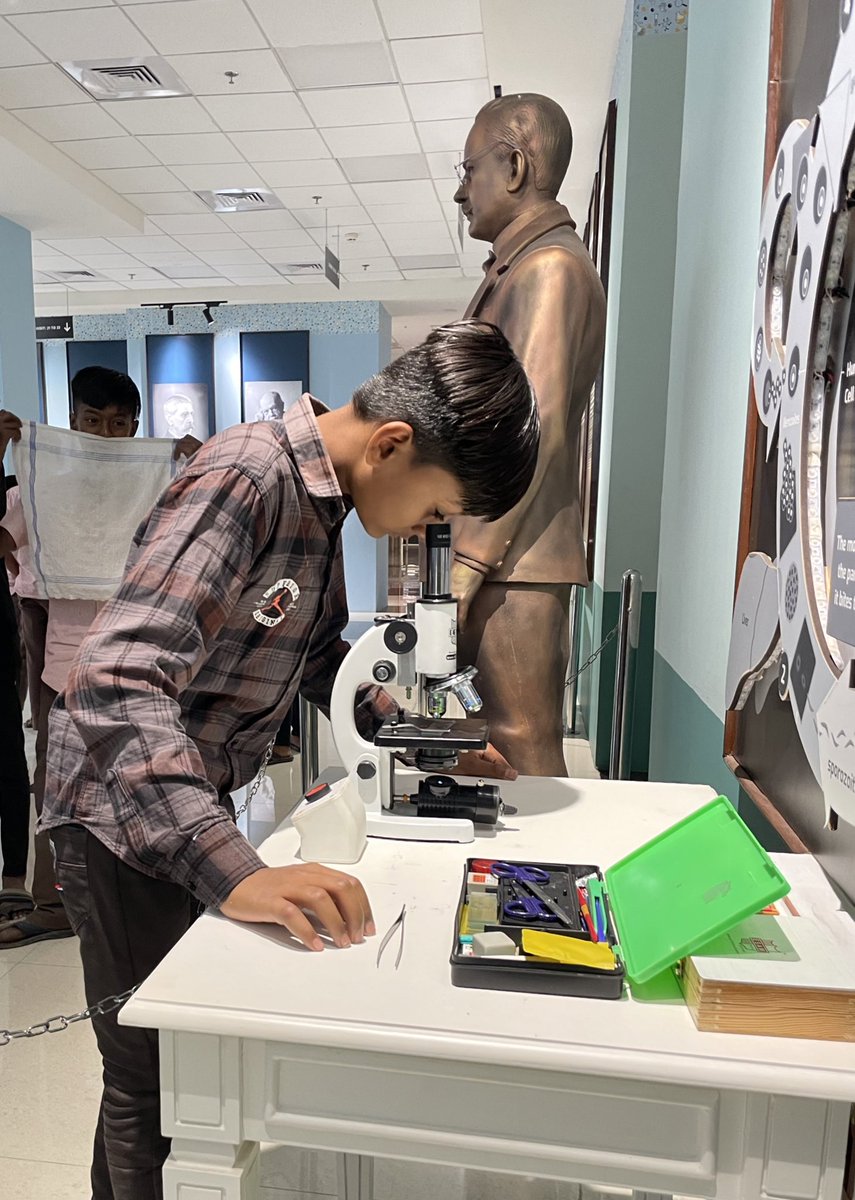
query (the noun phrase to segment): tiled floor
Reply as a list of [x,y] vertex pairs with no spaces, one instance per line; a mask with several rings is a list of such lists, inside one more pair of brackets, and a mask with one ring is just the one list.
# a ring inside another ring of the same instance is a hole
[[[62,1033],[16,1042],[0,1050],[0,1197],[4,1200],[87,1200],[90,1147],[100,1092],[99,1063],[90,1025],[81,1022]],[[0,952],[0,1028],[19,1028],[57,1013],[70,1014],[84,1007],[82,972],[75,938]],[[580,1193],[576,1186],[416,1164],[380,1161],[376,1167],[375,1200],[578,1200]],[[336,1193],[334,1156],[269,1146],[263,1150],[261,1200],[299,1200]],[[274,796],[260,793],[253,805],[249,835],[256,843],[262,840],[288,812],[299,791],[299,764],[273,768]],[[568,769],[577,778],[597,777],[586,741],[576,738],[567,745]]]

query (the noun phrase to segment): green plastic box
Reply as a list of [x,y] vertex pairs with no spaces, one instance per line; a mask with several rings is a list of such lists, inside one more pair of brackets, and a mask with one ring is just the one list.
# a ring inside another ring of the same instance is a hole
[[630,981],[644,983],[789,892],[790,886],[726,797],[720,796],[619,861],[605,872],[608,901],[619,939],[618,949]]

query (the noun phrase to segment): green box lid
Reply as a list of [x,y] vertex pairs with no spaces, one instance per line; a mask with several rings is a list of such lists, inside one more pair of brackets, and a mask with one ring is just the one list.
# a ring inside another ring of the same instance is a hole
[[791,887],[740,817],[727,797],[720,796],[619,861],[605,872],[609,906],[616,924],[621,953],[629,980],[642,984],[740,922],[785,895]]

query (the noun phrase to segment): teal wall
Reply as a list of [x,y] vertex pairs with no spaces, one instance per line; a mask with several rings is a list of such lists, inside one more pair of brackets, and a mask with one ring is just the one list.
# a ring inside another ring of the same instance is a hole
[[[632,763],[633,774],[647,773],[659,541],[662,471],[664,456],[676,235],[677,200],[682,139],[682,102],[685,81],[686,39],[684,32],[633,32],[630,6],[619,49],[614,88],[617,104],[615,179],[604,381],[599,513],[594,582],[586,601],[582,660],[618,620],[620,579],[628,567],[641,571],[644,587]],[[598,769],[605,771],[608,765],[616,654],[613,642],[598,661],[580,693],[580,706]]]
[[35,331],[31,236],[28,230],[0,216],[0,259],[3,275],[0,291],[0,407],[9,409],[24,419],[39,419],[39,407]]
[[[667,421],[663,477],[650,763],[650,778],[709,783],[736,799],[736,783],[722,764],[725,675],[731,620],[748,390],[755,251],[761,204],[771,0],[717,0],[690,8]],[[743,803],[743,814],[755,821],[751,805]]]

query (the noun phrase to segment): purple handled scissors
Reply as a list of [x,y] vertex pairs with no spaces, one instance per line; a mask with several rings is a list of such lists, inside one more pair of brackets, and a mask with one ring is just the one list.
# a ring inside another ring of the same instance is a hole
[[515,865],[505,862],[500,861],[492,863],[490,868],[493,875],[498,878],[511,880],[525,884],[529,883],[544,884],[549,882],[550,876],[548,872],[536,866]]
[[507,901],[503,907],[504,916],[529,921],[535,921],[547,923],[558,922],[559,918],[554,911],[551,911],[543,901],[532,895],[519,895],[514,899]]

